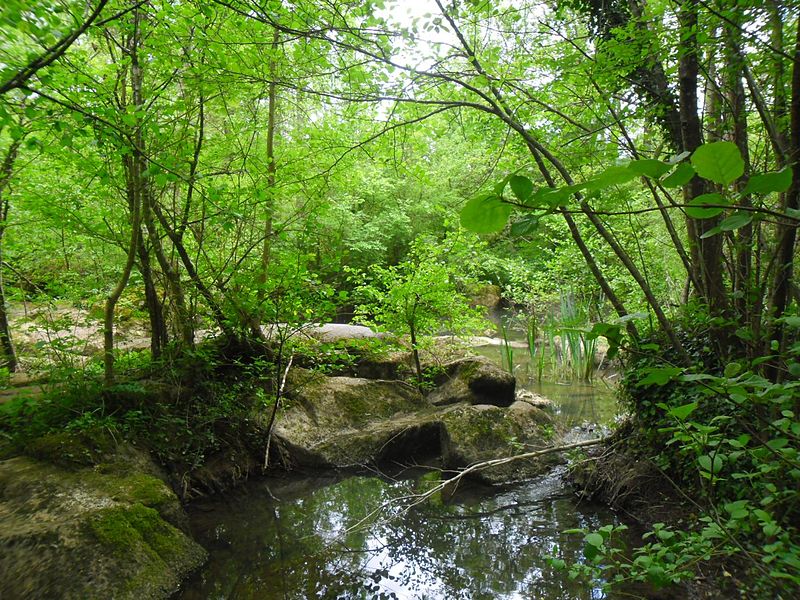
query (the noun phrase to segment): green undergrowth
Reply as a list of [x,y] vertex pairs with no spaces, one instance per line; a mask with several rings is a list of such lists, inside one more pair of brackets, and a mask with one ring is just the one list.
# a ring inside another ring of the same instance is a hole
[[[686,333],[685,345],[695,364],[688,369],[671,363],[664,342],[657,335],[628,357],[621,396],[632,416],[631,442],[615,449],[631,457],[631,464],[647,461],[664,476],[677,502],[685,504],[685,514],[697,515],[685,523],[655,523],[639,548],[625,550],[618,540],[617,527],[576,531],[584,536],[586,562],[571,566],[572,577],[603,577],[611,582],[635,580],[665,586],[694,579],[704,564],[721,573],[735,572],[726,579],[746,588],[749,598],[790,598],[800,594],[800,395],[800,343],[794,341],[782,355],[778,353],[763,358],[720,361],[701,331]],[[786,319],[787,326],[800,328],[800,318]],[[785,370],[770,373],[770,364],[784,365]]]
[[66,467],[78,468],[102,463],[122,440],[149,449],[157,460],[174,472],[187,473],[202,466],[212,454],[225,449],[246,446],[255,433],[259,414],[267,411],[274,400],[273,390],[275,370],[269,348],[240,343],[206,344],[173,360],[152,361],[139,354],[119,361],[119,375],[114,385],[106,387],[91,368],[59,374],[41,397],[15,399],[0,407],[0,457],[23,454]]

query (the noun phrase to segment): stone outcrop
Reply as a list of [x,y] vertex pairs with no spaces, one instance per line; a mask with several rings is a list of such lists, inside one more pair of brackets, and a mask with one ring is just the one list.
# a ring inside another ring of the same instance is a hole
[[[443,415],[442,459],[446,469],[461,469],[476,463],[498,458],[504,458],[551,446],[555,431],[551,417],[542,410],[524,402],[515,402],[508,408],[486,405],[460,405]],[[553,465],[553,458],[541,457],[489,468],[475,473],[475,477],[489,483],[495,484],[532,478],[545,472]]]
[[[0,595],[5,600],[35,598],[91,599],[165,599],[174,593],[187,573],[205,562],[206,552],[184,532],[188,523],[176,496],[161,479],[140,469],[139,461],[123,460],[75,470],[65,469],[27,457],[16,457],[0,462]],[[128,457],[136,453],[128,448]]]
[[475,405],[480,404],[486,404],[501,407],[508,407],[514,402],[516,382],[514,376],[498,367],[486,357],[470,357],[454,361],[444,366],[442,374],[436,378],[435,382],[437,386],[428,396],[429,402],[436,406],[443,406],[464,402]]
[[293,371],[287,383],[287,398],[290,408],[279,417],[274,429],[274,438],[285,459],[294,464],[317,467],[333,466],[338,467],[361,465],[379,460],[399,452],[412,454],[414,442],[421,442],[419,431],[428,428],[431,419],[425,413],[428,405],[420,392],[414,387],[403,382],[346,377],[326,377],[299,369]]
[[[471,381],[480,381],[479,390],[491,389],[487,381],[500,380],[501,390],[505,393],[509,386],[489,362],[467,360],[452,366],[453,379],[464,387],[452,401],[438,406],[430,402],[436,391],[426,398],[414,387],[398,381],[371,380],[348,377],[326,377],[299,369],[292,371],[287,386],[289,408],[280,415],[273,432],[278,457],[287,465],[315,467],[344,467],[361,466],[389,459],[410,462],[414,457],[442,455],[446,468],[462,468],[474,463],[494,458],[507,457],[535,448],[548,447],[555,432],[552,420],[547,413],[527,402],[513,402],[513,385],[511,389],[512,400],[507,407],[477,403],[482,396],[468,386]],[[477,476],[490,484],[532,477],[542,472],[551,463],[538,460],[480,472]],[[471,380],[463,371],[473,374]]]

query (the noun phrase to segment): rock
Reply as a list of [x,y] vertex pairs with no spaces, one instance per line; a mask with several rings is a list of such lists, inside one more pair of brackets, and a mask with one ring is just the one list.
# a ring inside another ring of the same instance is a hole
[[485,404],[503,407],[508,407],[514,402],[516,381],[513,375],[499,368],[486,357],[470,357],[457,360],[444,366],[442,375],[436,378],[437,388],[428,395],[428,401],[435,406],[443,406],[463,402],[467,402],[471,404]]
[[515,396],[517,401],[526,403],[538,408],[545,408],[552,407],[552,401],[545,397],[525,389],[518,389]]
[[489,284],[483,284],[475,287],[468,292],[471,298],[470,305],[474,307],[477,306],[483,306],[490,310],[497,309],[501,302],[501,290],[500,286]]
[[368,355],[358,360],[354,367],[355,375],[360,378],[371,379],[394,380],[402,380],[413,373],[413,366],[411,353],[407,352],[392,352],[385,355]]
[[291,464],[316,467],[342,467],[366,464],[393,456],[412,456],[424,450],[426,446],[437,447],[440,439],[435,414],[417,389],[403,382],[344,377],[326,377],[300,369],[293,369],[287,383],[287,398],[291,407],[279,417],[273,430],[274,440],[281,453]]
[[[461,469],[475,463],[498,458],[508,457],[550,446],[554,431],[552,419],[543,411],[523,402],[516,402],[506,409],[491,405],[458,406],[443,415],[442,460],[447,469]],[[474,477],[488,483],[495,484],[528,479],[547,471],[557,459],[552,455],[535,459],[518,461],[476,472]]]
[[131,449],[126,459],[77,470],[67,470],[26,457],[16,457],[0,462],[0,586],[0,597],[5,599],[42,598],[85,599],[144,599],[167,598],[176,591],[182,578],[205,561],[206,552],[181,529],[187,527],[186,516],[172,491],[159,477],[131,468],[141,458]]
[[314,325],[303,329],[304,333],[323,342],[335,342],[343,340],[364,339],[373,338],[378,339],[383,337],[383,335],[374,331],[368,327],[358,325],[340,324],[328,323],[330,324]]

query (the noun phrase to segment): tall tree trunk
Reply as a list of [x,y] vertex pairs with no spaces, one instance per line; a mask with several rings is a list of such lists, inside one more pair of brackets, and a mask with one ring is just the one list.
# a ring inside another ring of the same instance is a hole
[[[188,309],[182,284],[180,274],[165,253],[153,215],[154,206],[156,202],[152,189],[144,175],[149,163],[145,153],[146,148],[141,126],[139,124],[134,131],[134,144],[132,161],[133,169],[139,181],[142,220],[147,231],[150,244],[166,280],[172,301],[175,303],[175,320],[182,348],[194,348],[194,332],[191,315]],[[138,44],[134,44],[131,51],[131,88],[133,105],[139,111],[144,110],[143,85],[143,69],[140,63],[138,53]]]
[[268,106],[267,137],[266,145],[267,163],[267,183],[266,206],[264,228],[264,239],[262,248],[261,267],[257,280],[259,286],[257,296],[258,300],[255,318],[256,323],[260,326],[260,317],[261,307],[265,299],[266,291],[266,285],[269,276],[275,203],[276,166],[274,148],[276,127],[277,101],[277,60],[275,55],[279,46],[279,30],[275,28],[273,34],[269,67]]
[[13,172],[14,164],[18,155],[18,151],[22,140],[21,138],[12,142],[6,152],[0,171],[0,349],[4,356],[9,372],[16,372],[18,365],[16,355],[12,340],[8,317],[3,272],[3,240],[8,218],[10,203],[7,192]]
[[[793,178],[791,187],[784,196],[782,212],[789,210],[800,210],[800,23],[798,21],[793,60],[790,113],[790,148],[789,162],[792,166]],[[797,235],[796,223],[784,219],[778,226],[777,264],[771,301],[772,316],[778,318],[784,315],[790,300]],[[771,338],[779,340],[781,352],[785,351],[788,344],[788,337],[782,322],[777,320]]]
[[[679,92],[683,150],[693,153],[703,142],[701,123],[698,113],[698,86],[699,64],[696,32],[698,24],[697,0],[681,0],[678,14],[682,40],[679,59]],[[708,305],[712,315],[724,315],[727,311],[727,300],[722,275],[722,236],[717,235],[703,239],[702,235],[718,224],[718,219],[694,219],[687,217],[687,228],[692,261],[695,271],[694,279],[701,282],[700,298]],[[684,189],[684,196],[687,203],[692,199],[707,192],[706,184],[700,177],[694,177]]]
[[[748,138],[747,112],[745,90],[742,78],[746,68],[743,57],[739,51],[741,34],[740,23],[741,18],[735,14],[732,17],[733,23],[725,22],[724,27],[726,66],[726,90],[731,117],[731,128],[732,139],[739,149],[744,161],[746,174],[751,172]],[[753,323],[754,293],[756,286],[752,276],[753,225],[750,223],[738,229],[734,236],[734,257],[733,298],[738,320],[740,326],[748,326]],[[750,196],[743,196],[738,204],[746,208],[752,207]],[[737,183],[738,192],[746,186],[746,178],[741,178]]]

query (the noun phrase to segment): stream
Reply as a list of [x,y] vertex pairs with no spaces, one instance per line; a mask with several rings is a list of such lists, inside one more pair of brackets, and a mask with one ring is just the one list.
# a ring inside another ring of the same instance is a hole
[[[530,599],[577,600],[609,598],[597,582],[590,586],[570,580],[566,572],[551,569],[547,559],[553,555],[571,564],[582,560],[582,536],[562,534],[564,530],[621,522],[619,517],[605,507],[581,502],[562,484],[563,466],[543,477],[518,485],[499,489],[463,482],[445,498],[439,493],[428,502],[410,507],[399,498],[423,491],[441,476],[432,458],[431,464],[364,473],[294,474],[253,481],[225,495],[194,503],[189,512],[194,536],[210,552],[209,562],[184,584],[176,599],[298,599],[315,598],[362,599]],[[584,431],[612,421],[617,412],[612,388],[600,381],[593,386],[546,384],[522,386],[553,400],[553,412],[568,426],[583,425]],[[492,356],[495,348],[481,349]]]

